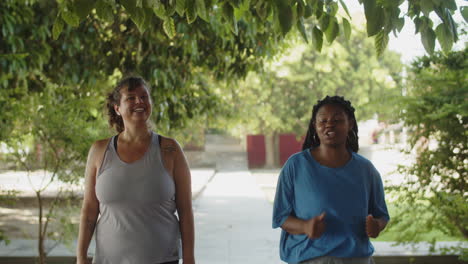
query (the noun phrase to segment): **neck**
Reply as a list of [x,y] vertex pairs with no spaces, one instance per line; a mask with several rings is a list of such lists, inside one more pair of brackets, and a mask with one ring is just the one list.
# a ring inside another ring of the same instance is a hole
[[141,142],[146,141],[151,134],[151,132],[147,125],[145,124],[146,125],[138,126],[125,126],[125,130],[120,134],[119,138],[120,138],[125,141],[130,142]]
[[348,161],[351,155],[347,149],[346,146],[336,146],[336,147],[320,145],[321,146],[319,146],[313,150],[320,160],[325,161],[330,164],[338,164],[336,165],[342,164]]

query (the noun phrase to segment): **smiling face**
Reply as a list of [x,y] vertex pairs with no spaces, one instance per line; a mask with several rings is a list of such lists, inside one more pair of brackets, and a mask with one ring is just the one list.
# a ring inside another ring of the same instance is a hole
[[152,109],[151,102],[147,88],[143,85],[141,85],[129,91],[128,88],[122,88],[120,91],[121,97],[119,105],[114,105],[114,109],[119,116],[120,114],[125,124],[132,122],[146,122],[150,116]]
[[346,146],[346,141],[349,133],[353,126],[352,122],[345,111],[341,106],[334,104],[326,104],[321,107],[317,112],[315,119],[314,126],[320,141],[320,145],[323,145],[333,147],[341,147]]

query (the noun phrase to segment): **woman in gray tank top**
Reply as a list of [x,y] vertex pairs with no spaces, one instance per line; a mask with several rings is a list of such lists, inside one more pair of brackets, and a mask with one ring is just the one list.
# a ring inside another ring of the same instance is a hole
[[110,125],[116,128],[119,134],[109,139],[100,140],[94,143],[89,152],[85,175],[85,190],[81,215],[77,251],[77,264],[90,263],[86,255],[91,239],[95,233],[96,247],[93,263],[102,264],[175,264],[182,258],[184,264],[194,264],[194,224],[191,200],[191,184],[190,173],[186,159],[180,146],[174,139],[163,137],[151,131],[147,123],[151,113],[152,105],[148,87],[143,79],[138,77],[130,77],[121,81],[108,97],[107,104]]

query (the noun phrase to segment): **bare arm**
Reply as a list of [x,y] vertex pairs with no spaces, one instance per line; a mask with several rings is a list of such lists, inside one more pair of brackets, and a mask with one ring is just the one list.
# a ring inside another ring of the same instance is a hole
[[191,178],[190,171],[184,154],[178,143],[172,139],[165,139],[162,143],[162,150],[165,156],[166,162],[168,157],[172,157],[172,172],[176,187],[176,204],[180,222],[180,228],[182,239],[183,263],[186,264],[191,264],[195,263],[194,252],[194,220],[192,207]]
[[84,195],[80,218],[78,242],[76,254],[77,254],[77,264],[83,264],[88,263],[87,254],[90,242],[92,238],[99,213],[99,203],[96,196],[95,189],[96,178],[98,167],[102,161],[104,152],[107,145],[107,140],[95,142],[89,151],[85,173],[85,186]]
[[311,239],[315,239],[320,237],[324,233],[325,229],[325,213],[322,213],[321,215],[305,220],[292,216],[288,217],[281,227],[290,234],[297,235],[303,234],[307,235]]

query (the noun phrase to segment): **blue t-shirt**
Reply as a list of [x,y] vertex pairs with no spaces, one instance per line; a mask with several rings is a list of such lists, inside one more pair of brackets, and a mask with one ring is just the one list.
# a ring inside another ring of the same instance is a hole
[[314,159],[309,150],[305,150],[290,157],[281,171],[278,181],[273,210],[273,228],[281,227],[287,218],[291,215],[304,220],[326,213],[325,219],[326,229],[320,238],[310,240],[305,234],[293,235],[282,229],[280,243],[280,256],[282,260],[291,263],[298,263],[302,261],[322,256],[347,257],[366,257],[372,255],[374,249],[366,233],[365,228],[366,217],[370,214],[377,218],[382,217],[388,221],[389,217],[385,201],[382,181],[378,172],[369,160],[356,153],[352,152],[352,158],[341,168],[331,168],[321,165]]

